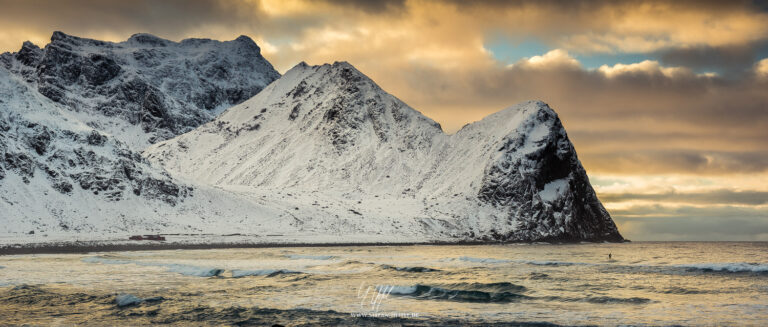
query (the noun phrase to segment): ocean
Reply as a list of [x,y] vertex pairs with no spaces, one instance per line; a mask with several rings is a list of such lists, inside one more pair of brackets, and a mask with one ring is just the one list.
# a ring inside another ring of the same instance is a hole
[[430,326],[440,325],[601,326],[763,326],[768,324],[768,242],[635,242],[616,244],[574,244],[566,245],[532,244],[458,246],[374,246],[140,251],[75,254],[0,255],[0,324],[26,324],[141,325],[151,323],[178,325],[399,325]]

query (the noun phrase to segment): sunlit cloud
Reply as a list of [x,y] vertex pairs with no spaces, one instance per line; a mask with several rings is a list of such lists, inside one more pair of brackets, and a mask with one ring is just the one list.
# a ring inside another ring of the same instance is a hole
[[755,71],[758,76],[762,78],[768,78],[768,58],[759,61],[755,66]]

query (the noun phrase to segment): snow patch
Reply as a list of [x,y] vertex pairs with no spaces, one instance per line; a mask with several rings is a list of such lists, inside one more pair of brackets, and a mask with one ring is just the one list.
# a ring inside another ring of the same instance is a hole
[[543,201],[552,202],[561,197],[563,193],[567,192],[569,189],[569,180],[570,179],[566,178],[555,180],[546,184],[545,185],[542,191],[539,192],[539,195]]

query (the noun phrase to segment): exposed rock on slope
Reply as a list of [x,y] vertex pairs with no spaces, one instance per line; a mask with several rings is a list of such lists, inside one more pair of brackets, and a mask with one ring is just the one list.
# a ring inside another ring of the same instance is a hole
[[[160,167],[152,165],[137,152],[152,137],[191,128],[207,120],[219,109],[209,110],[194,100],[197,95],[217,95],[216,90],[230,84],[232,97],[214,99],[222,109],[230,101],[241,101],[277,75],[258,53],[258,48],[246,38],[224,43],[207,40],[187,40],[175,43],[144,35],[136,35],[128,41],[117,44],[77,38],[55,33],[53,42],[43,50],[27,42],[19,53],[0,55],[0,237],[4,243],[10,236],[23,234],[25,239],[42,237],[41,241],[48,240],[46,235],[60,239],[102,239],[113,237],[123,239],[126,233],[163,232],[167,233],[200,232],[225,234],[242,231],[241,225],[248,225],[251,232],[292,230],[286,209],[278,205],[266,206],[262,200],[242,197],[235,193],[177,180]],[[176,130],[155,126],[147,132],[140,129],[151,125],[133,125],[129,118],[139,107],[159,98],[167,113],[165,125],[182,129]],[[147,51],[158,54],[157,71],[135,64],[132,55]],[[132,89],[140,93],[134,100],[121,98],[130,87],[126,79],[147,84],[147,88]],[[229,74],[230,80],[207,78],[204,72],[215,69]],[[62,91],[60,99],[45,91],[47,86]],[[254,71],[265,67],[269,68],[266,75]],[[186,125],[191,116],[193,125]],[[61,55],[63,60],[52,60]],[[241,98],[236,91],[243,90]]]
[[33,234],[26,237],[47,241],[44,235],[58,235],[59,239],[103,239],[113,237],[122,239],[129,233],[163,232],[167,233],[194,232],[219,233],[224,234],[242,230],[241,225],[249,226],[251,231],[291,231],[288,211],[279,205],[266,206],[263,201],[241,197],[237,194],[173,179],[164,169],[152,165],[138,153],[119,140],[79,121],[77,115],[70,110],[42,95],[17,76],[0,67],[0,234],[5,242],[7,236]]
[[[70,229],[66,216],[95,214],[89,203],[100,202],[107,206],[130,197],[142,201],[156,202],[156,206],[174,206],[190,195],[191,188],[176,183],[163,170],[154,168],[138,153],[130,149],[121,142],[111,138],[69,117],[66,110],[42,96],[4,69],[0,67],[0,156],[0,184],[3,213],[9,219],[28,218],[42,220],[51,216],[62,218],[57,224],[63,229]],[[56,207],[51,200],[56,197],[69,199],[84,212],[66,212],[66,206]],[[26,223],[19,223],[15,226],[22,226]]]
[[149,148],[144,155],[178,176],[197,179],[212,185],[249,192],[267,198],[283,191],[280,201],[297,209],[293,218],[299,230],[322,233],[356,232],[397,236],[406,233],[422,235],[430,239],[470,239],[524,241],[623,240],[608,213],[599,202],[555,112],[542,102],[529,102],[514,106],[465,127],[454,135],[445,135],[436,123],[382,90],[372,81],[346,62],[314,67],[301,63],[253,98],[228,110],[217,119],[191,132]]
[[0,65],[30,84],[46,97],[78,113],[78,119],[117,138],[136,150],[141,150],[149,144],[186,132],[208,121],[225,109],[251,97],[281,75],[261,56],[259,47],[248,37],[242,36],[232,41],[223,42],[205,39],[187,39],[177,43],[146,34],[136,34],[124,42],[116,43],[87,39],[54,32],[50,43],[42,49],[27,41],[17,53],[0,54]]

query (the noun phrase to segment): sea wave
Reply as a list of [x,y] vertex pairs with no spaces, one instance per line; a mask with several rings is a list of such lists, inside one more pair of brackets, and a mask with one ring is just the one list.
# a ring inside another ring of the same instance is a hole
[[506,263],[513,262],[510,260],[501,259],[489,258],[478,258],[474,257],[462,256],[463,257],[456,258],[456,260],[468,262],[481,263]]
[[525,287],[505,282],[499,283],[462,283],[439,285],[427,285],[419,284],[407,286],[391,285],[381,285],[377,286],[377,291],[381,293],[387,293],[398,296],[405,296],[419,299],[438,300],[444,300],[462,302],[491,303],[508,303],[529,297],[519,293],[525,291]]
[[92,257],[86,257],[81,259],[82,262],[90,263],[113,264],[128,264],[135,263],[134,261],[118,259],[114,259],[107,256],[96,256]]
[[577,262],[573,262],[551,261],[528,260],[527,260],[516,260],[513,262],[532,265],[545,266],[562,266],[585,265],[594,265],[590,263]]
[[689,264],[674,265],[674,267],[682,268],[688,271],[713,272],[738,273],[768,273],[768,264],[738,262],[736,263],[711,263]]
[[237,278],[249,276],[263,276],[272,277],[280,275],[289,274],[300,274],[303,272],[281,269],[263,269],[261,270],[232,270],[231,274],[233,278]]
[[490,264],[505,263],[513,263],[533,265],[542,266],[562,266],[585,265],[597,265],[593,263],[577,262],[570,262],[550,260],[514,260],[491,258],[482,258],[462,256],[454,260],[478,263],[486,263]]
[[328,260],[336,258],[336,256],[330,255],[308,255],[293,254],[289,254],[284,256],[286,257],[293,260],[300,260],[304,259],[309,260]]
[[388,265],[382,265],[381,267],[384,269],[399,271],[404,272],[437,272],[442,270],[431,268],[418,266],[404,267],[399,267]]
[[652,301],[649,299],[640,297],[620,298],[605,296],[601,296],[597,297],[590,297],[582,299],[581,301],[590,303],[599,304],[644,304]]
[[156,266],[165,267],[167,271],[177,273],[188,276],[207,277],[214,277],[219,276],[226,270],[218,268],[200,267],[188,265],[176,264],[152,264],[148,266]]
[[113,258],[106,256],[96,256],[83,258],[80,260],[87,263],[116,264],[122,265],[125,264],[133,264],[141,266],[156,267],[164,267],[167,271],[189,276],[206,277],[213,277],[221,275],[225,270],[220,268],[208,267],[201,267],[189,265],[160,263],[152,262],[147,262],[119,259]]
[[535,272],[531,272],[528,276],[528,279],[539,280],[549,279],[551,278],[548,274],[544,273]]
[[536,298],[540,300],[562,302],[585,302],[595,304],[644,304],[652,302],[651,299],[639,297],[634,297],[624,298],[605,296],[593,296],[581,298],[577,297],[548,296],[546,297],[542,297]]
[[705,292],[698,290],[681,287],[673,286],[674,287],[669,287],[664,289],[660,291],[660,293],[669,294],[680,294],[684,295],[695,294],[700,294],[705,293]]

